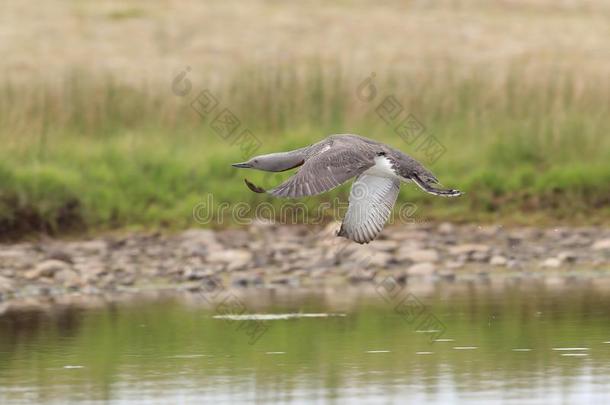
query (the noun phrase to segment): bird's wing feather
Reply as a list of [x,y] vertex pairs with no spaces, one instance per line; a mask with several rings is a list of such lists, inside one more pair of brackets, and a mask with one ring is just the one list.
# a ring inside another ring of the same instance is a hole
[[364,174],[356,179],[352,186],[349,199],[349,207],[337,236],[342,236],[361,244],[370,242],[381,232],[390,215],[398,194],[400,186],[400,181],[396,179],[375,176]]
[[319,153],[308,158],[296,174],[275,188],[269,191],[270,194],[279,197],[299,198],[299,197],[315,195],[328,191],[340,185],[350,179],[361,174],[363,172],[374,165],[374,160],[364,153],[356,153],[349,148],[339,147],[335,148],[326,148]]

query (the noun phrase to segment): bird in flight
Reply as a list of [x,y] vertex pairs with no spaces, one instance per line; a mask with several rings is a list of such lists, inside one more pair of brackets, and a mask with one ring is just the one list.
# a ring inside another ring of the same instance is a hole
[[350,193],[348,209],[337,235],[362,244],[371,242],[382,230],[390,215],[398,194],[401,182],[413,182],[424,191],[434,195],[446,197],[456,197],[463,194],[458,190],[438,188],[439,180],[419,162],[404,153],[389,146],[357,135],[342,134],[329,136],[319,142],[300,149],[257,156],[245,162],[231,165],[238,168],[249,168],[272,172],[281,172],[301,166],[297,173],[273,189],[267,190],[257,186],[245,179],[245,183],[253,192],[269,194],[276,197],[295,198],[317,195],[328,191],[355,177]]

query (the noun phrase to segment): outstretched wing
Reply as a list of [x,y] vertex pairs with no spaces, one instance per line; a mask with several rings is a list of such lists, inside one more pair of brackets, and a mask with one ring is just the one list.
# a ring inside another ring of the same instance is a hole
[[270,190],[270,194],[280,197],[288,197],[295,198],[319,194],[330,190],[342,184],[352,178],[359,175],[366,170],[374,165],[374,160],[364,159],[362,154],[355,153],[348,149],[342,149],[334,151],[331,149],[309,159],[305,163],[295,175],[274,189]]
[[368,243],[374,239],[382,230],[390,215],[398,194],[400,186],[400,181],[396,179],[363,174],[356,179],[352,186],[349,199],[349,207],[337,236],[342,236],[359,243]]
[[374,160],[370,158],[366,154],[355,152],[348,148],[338,147],[336,148],[329,148],[312,157],[308,158],[296,174],[275,188],[268,191],[272,196],[295,198],[319,194],[330,190],[340,185],[350,179],[361,174],[363,172],[374,165]]

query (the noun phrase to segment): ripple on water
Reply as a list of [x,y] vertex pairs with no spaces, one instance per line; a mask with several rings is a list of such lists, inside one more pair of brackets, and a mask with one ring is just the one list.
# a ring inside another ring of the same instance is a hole
[[339,317],[344,317],[347,315],[343,313],[286,313],[282,314],[243,314],[237,315],[233,314],[229,315],[214,315],[213,318],[218,319],[242,321],[251,320],[263,320],[267,321],[274,320],[283,320],[299,318],[316,318]]
[[205,354],[183,354],[179,355],[175,355],[167,356],[167,358],[180,359],[200,358],[201,357],[213,357],[213,355]]
[[589,350],[589,348],[579,347],[556,347],[558,348],[554,348],[551,350],[558,351],[585,351]]

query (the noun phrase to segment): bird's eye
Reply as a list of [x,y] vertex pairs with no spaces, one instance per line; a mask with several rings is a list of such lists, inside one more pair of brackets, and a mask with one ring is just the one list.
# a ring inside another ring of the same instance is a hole
[[378,151],[377,156],[384,156],[387,154],[384,152],[379,152]]

